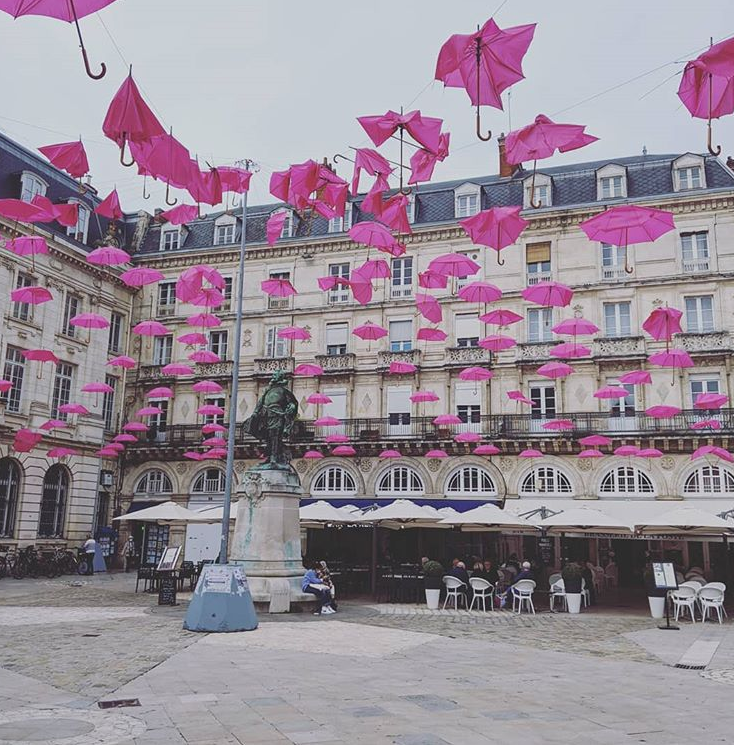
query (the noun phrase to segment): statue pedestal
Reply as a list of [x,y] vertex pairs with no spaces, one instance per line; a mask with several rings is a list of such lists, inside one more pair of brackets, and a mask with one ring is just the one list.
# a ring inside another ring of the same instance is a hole
[[293,470],[266,470],[248,471],[237,491],[239,501],[229,562],[242,566],[247,577],[251,594],[257,610],[272,613],[282,613],[302,609],[315,601],[314,596],[301,592],[301,580],[304,573],[301,556],[299,509],[302,490],[299,478]]

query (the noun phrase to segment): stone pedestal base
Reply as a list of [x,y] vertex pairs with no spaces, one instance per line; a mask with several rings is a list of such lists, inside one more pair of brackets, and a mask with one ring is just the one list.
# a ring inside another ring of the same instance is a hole
[[252,598],[257,610],[272,613],[283,613],[299,609],[314,602],[313,596],[301,592],[301,581],[304,571],[301,559],[299,508],[302,491],[299,478],[293,470],[260,470],[247,472],[237,491],[239,501],[229,562],[241,565],[246,573]]

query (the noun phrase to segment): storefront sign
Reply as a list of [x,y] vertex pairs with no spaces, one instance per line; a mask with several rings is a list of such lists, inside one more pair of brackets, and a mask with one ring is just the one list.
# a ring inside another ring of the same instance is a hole
[[678,583],[676,578],[674,566],[672,562],[652,562],[653,578],[657,589],[678,589]]
[[176,592],[176,580],[172,572],[167,574],[160,576],[159,580],[158,605],[177,605]]
[[166,547],[164,550],[157,567],[157,571],[171,571],[175,569],[181,550],[181,546],[176,546],[174,547]]

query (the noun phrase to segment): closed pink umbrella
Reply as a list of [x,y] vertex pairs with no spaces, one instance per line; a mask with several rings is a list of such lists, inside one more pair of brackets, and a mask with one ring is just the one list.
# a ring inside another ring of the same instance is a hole
[[188,359],[198,364],[212,364],[220,362],[221,358],[214,352],[207,350],[199,350],[187,355]]
[[94,313],[84,313],[75,316],[69,320],[70,325],[77,327],[92,329],[99,329],[108,328],[110,324],[109,320],[98,314]]
[[542,423],[542,428],[552,431],[562,431],[569,430],[573,429],[575,425],[571,420],[563,419],[555,419]]
[[55,459],[59,458],[63,458],[71,456],[78,455],[78,451],[72,448],[64,447],[57,447],[50,449],[47,453],[47,457]]
[[377,456],[381,459],[397,459],[402,457],[401,453],[397,450],[391,449],[387,449],[389,450],[384,450]]
[[349,442],[350,438],[347,435],[339,433],[335,433],[327,435],[324,439],[328,443],[340,443]]
[[120,367],[126,369],[131,369],[135,368],[137,364],[135,360],[128,356],[124,355],[120,355],[109,360],[106,364],[110,366],[116,367]]
[[52,300],[53,296],[49,290],[43,287],[35,286],[29,286],[16,289],[11,292],[11,300],[14,302],[35,305],[41,304]]
[[360,275],[361,276],[372,280],[377,279],[386,279],[391,277],[391,271],[388,262],[383,259],[369,259],[356,268]]
[[479,281],[475,281],[464,286],[458,291],[457,296],[462,300],[473,303],[492,303],[502,298],[502,291],[497,287],[487,282]]
[[614,386],[610,385],[601,388],[594,392],[593,396],[599,399],[621,399],[626,397],[630,394],[627,389],[620,386]]
[[481,212],[459,222],[474,244],[487,246],[497,251],[497,263],[503,265],[504,261],[500,259],[500,253],[502,249],[515,243],[529,223],[520,216],[521,207],[516,205],[511,207],[495,207]]
[[124,432],[148,432],[149,426],[141,422],[130,422],[125,424],[122,428]]
[[332,398],[327,395],[322,393],[316,392],[308,396],[306,400],[308,404],[316,405],[327,404],[332,403]]
[[69,427],[68,423],[66,421],[57,419],[50,419],[40,425],[39,429],[46,431],[52,431],[56,429],[64,429]]
[[467,381],[479,381],[491,379],[494,375],[492,371],[485,368],[473,366],[473,367],[466,368],[460,371],[459,376],[460,380]]
[[94,210],[95,213],[111,220],[119,220],[123,217],[124,213],[121,208],[119,197],[117,190],[113,189]]
[[215,422],[211,422],[203,425],[201,429],[203,434],[209,434],[222,432],[226,432],[227,428],[223,425]]
[[69,403],[67,404],[63,404],[58,407],[58,411],[65,414],[83,415],[87,415],[91,412],[83,405],[78,403]]
[[170,387],[162,386],[151,389],[146,395],[147,398],[160,398],[169,399],[174,397],[174,391]]
[[171,363],[160,368],[163,375],[181,376],[192,375],[194,374],[193,368],[188,365],[181,363]]
[[495,309],[479,317],[479,320],[487,324],[503,327],[508,326],[523,320],[524,317],[510,310],[502,309]]
[[646,384],[651,384],[652,382],[651,374],[647,371],[639,370],[631,371],[618,377],[619,382],[623,384],[635,385]]
[[214,315],[207,313],[198,313],[186,318],[186,324],[192,326],[198,326],[204,328],[211,328],[220,326],[222,322],[221,319]]
[[417,366],[412,363],[405,362],[399,361],[392,361],[389,366],[389,374],[410,374],[416,372]]
[[477,455],[491,456],[500,454],[501,453],[500,449],[495,446],[491,444],[483,444],[476,447],[472,452]]
[[652,406],[645,410],[645,413],[649,416],[656,418],[667,418],[675,416],[681,413],[681,408],[673,406],[658,405],[656,406]]
[[137,324],[132,329],[133,333],[143,336],[163,336],[169,334],[169,329],[160,322],[151,320],[147,321],[144,321]]
[[323,427],[339,426],[342,423],[340,419],[330,416],[324,416],[319,418],[314,421],[314,426]]
[[86,256],[88,263],[101,266],[115,266],[131,262],[131,256],[123,250],[113,246],[102,246],[92,251]]
[[716,393],[698,393],[694,402],[694,408],[701,410],[713,410],[722,408],[728,402],[728,396]]
[[321,452],[313,450],[309,450],[304,453],[303,458],[308,459],[323,459],[324,455]]
[[421,341],[422,340],[428,342],[441,342],[446,340],[447,336],[447,333],[437,328],[426,328],[418,329],[417,336],[417,340]]
[[332,451],[332,455],[339,457],[350,457],[356,455],[356,452],[355,448],[349,445],[339,445],[334,447]]
[[213,404],[204,404],[206,405],[199,406],[196,411],[198,414],[206,416],[220,416],[225,414],[225,410],[221,407]]
[[289,280],[285,279],[269,279],[261,282],[261,290],[269,296],[276,297],[288,297],[297,294],[297,292]]
[[433,323],[441,323],[443,316],[441,306],[436,298],[427,294],[417,293],[415,297],[416,306],[421,315],[429,321]]
[[448,454],[444,450],[440,449],[432,449],[425,453],[424,457],[432,459],[441,459],[448,458]]
[[573,297],[573,291],[568,287],[560,283],[552,281],[544,281],[530,286],[523,289],[521,293],[523,298],[530,302],[546,307],[564,307],[569,305]]
[[582,451],[578,454],[578,458],[584,459],[589,458],[598,458],[605,457],[605,454],[600,451],[596,449],[587,449]]
[[175,226],[183,225],[193,221],[199,216],[199,208],[195,205],[181,204],[161,213],[158,217],[163,221]]
[[525,396],[521,391],[517,390],[507,391],[507,395],[509,399],[526,405],[531,405],[533,404],[532,400]]
[[441,414],[433,419],[433,424],[438,425],[453,425],[460,424],[463,422],[459,416],[452,414]]
[[537,370],[537,374],[550,379],[556,379],[565,377],[573,373],[573,369],[570,365],[560,362],[550,362],[543,365]]
[[305,341],[311,339],[311,334],[307,329],[296,326],[288,326],[278,330],[276,335],[278,338],[298,340],[299,341]]
[[[67,172],[75,179],[80,179],[89,172],[89,165],[85,149],[81,140],[71,142],[54,144],[41,147],[38,148],[39,152],[46,156],[52,164],[58,168]],[[31,2],[27,2],[26,5],[39,4]],[[0,9],[4,9],[1,2]],[[61,5],[64,3],[57,3]]]
[[597,333],[601,329],[593,323],[582,318],[571,318],[563,321],[555,325],[551,330],[555,333],[561,335],[579,336],[580,335],[592,335]]
[[135,416],[138,417],[156,416],[163,413],[163,409],[159,407],[155,406],[146,406],[139,409],[135,412]]
[[526,449],[518,454],[518,457],[523,458],[529,459],[538,458],[544,457],[544,455],[541,451],[534,449]]
[[632,445],[624,445],[616,448],[614,451],[615,456],[623,457],[627,457],[634,456],[638,453],[640,448],[636,446]]
[[113,442],[130,443],[134,442],[138,442],[138,438],[134,435],[125,433],[116,435],[113,439]]
[[564,359],[573,359],[585,357],[591,355],[591,350],[590,348],[575,342],[566,342],[554,346],[550,350],[550,355],[557,358]]
[[428,270],[437,272],[446,276],[451,276],[459,278],[465,278],[473,275],[480,271],[481,266],[463,254],[449,253],[440,256],[432,260],[428,266]]
[[155,283],[163,279],[165,275],[161,272],[155,269],[148,267],[135,267],[125,271],[120,275],[120,279],[127,285],[131,287],[140,287]]
[[469,432],[463,432],[455,435],[454,440],[460,443],[469,443],[478,442],[482,439],[480,434],[475,432],[467,431]]
[[311,363],[303,363],[296,366],[294,370],[293,374],[297,376],[308,377],[317,377],[323,375],[323,368],[319,365]]
[[579,439],[579,443],[583,446],[595,447],[611,445],[612,441],[611,439],[605,436],[599,435],[590,435],[583,438]]
[[674,308],[670,308],[666,306],[654,309],[646,320],[642,323],[642,328],[656,340],[666,340],[666,349],[669,342],[674,334],[682,332],[680,321],[683,312]]
[[419,286],[425,289],[446,289],[448,282],[448,278],[445,274],[432,270],[427,270],[418,274],[418,282]]
[[435,402],[440,400],[438,395],[431,391],[417,391],[410,395],[410,401],[414,403]]
[[188,347],[199,345],[203,345],[208,343],[208,337],[203,332],[191,332],[177,337],[178,341],[184,344]]
[[385,337],[388,333],[387,329],[382,327],[369,321],[364,324],[358,326],[353,329],[352,333],[356,336],[364,340],[376,340]]
[[483,348],[487,349],[494,352],[500,352],[515,347],[517,344],[516,340],[511,337],[503,335],[490,335],[479,340],[478,345]]
[[723,425],[720,420],[714,419],[704,419],[696,422],[691,425],[691,429],[698,430],[709,429],[713,430],[717,430],[721,429]]
[[192,386],[192,390],[198,393],[218,393],[222,391],[223,387],[215,381],[209,380],[203,380],[197,382]]

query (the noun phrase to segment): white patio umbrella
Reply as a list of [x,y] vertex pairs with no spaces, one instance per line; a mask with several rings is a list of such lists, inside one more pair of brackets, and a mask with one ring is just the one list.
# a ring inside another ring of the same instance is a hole
[[636,532],[643,535],[648,534],[672,533],[708,535],[720,535],[731,532],[734,528],[734,523],[693,506],[674,508],[649,517],[639,518],[634,527]]
[[335,507],[327,501],[321,500],[300,508],[299,513],[301,523],[334,523],[339,524],[348,523],[352,521],[351,517],[341,510]]
[[561,510],[558,514],[552,515],[542,520],[533,521],[538,528],[547,529],[549,533],[575,532],[574,531],[589,533],[626,532],[632,532],[632,525],[619,518],[612,517],[600,510],[587,507],[578,507]]
[[[197,511],[197,514],[203,515],[210,519],[209,522],[221,522],[223,515],[223,506],[221,505],[214,507],[208,507]],[[231,503],[230,512],[230,520],[235,520],[237,515],[237,509],[238,501],[236,501]]]
[[500,509],[495,504],[486,504],[456,515],[442,519],[441,523],[450,526],[460,526],[463,531],[478,531],[512,529],[522,529],[537,530],[536,526],[524,518]]
[[113,519],[119,521],[130,521],[153,522],[167,523],[182,522],[201,522],[206,523],[219,521],[217,519],[201,513],[190,510],[171,501],[168,501],[157,505],[118,517]]
[[418,505],[407,499],[397,499],[393,503],[362,514],[354,519],[354,523],[369,523],[389,528],[398,529],[408,527],[431,527],[441,521],[441,516],[431,510]]

